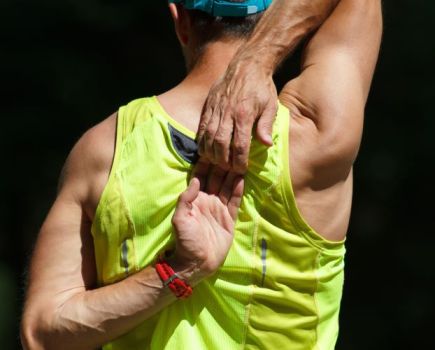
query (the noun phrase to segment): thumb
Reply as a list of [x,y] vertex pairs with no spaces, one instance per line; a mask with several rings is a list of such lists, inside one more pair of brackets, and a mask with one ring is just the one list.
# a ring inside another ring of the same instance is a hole
[[277,107],[276,103],[269,103],[268,105],[259,119],[256,128],[256,135],[260,142],[267,146],[272,146],[273,144],[272,136],[273,126],[276,117]]
[[191,208],[192,202],[198,197],[200,189],[200,183],[198,179],[196,178],[192,178],[187,189],[180,195],[178,203],[178,206],[184,207]]

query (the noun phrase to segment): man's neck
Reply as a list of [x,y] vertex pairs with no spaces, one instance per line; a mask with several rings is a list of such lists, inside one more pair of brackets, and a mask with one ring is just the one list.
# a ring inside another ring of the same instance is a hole
[[184,81],[180,85],[186,85],[188,86],[193,85],[202,88],[208,92],[209,90],[216,81],[224,75],[230,62],[239,48],[241,43],[232,41],[224,42],[220,41],[208,45],[186,77]]
[[159,100],[163,107],[173,118],[193,131],[196,132],[204,103],[213,84],[224,75],[230,62],[240,46],[240,42],[217,42],[208,45],[201,56],[188,73],[185,79],[177,86],[163,94],[158,96]]

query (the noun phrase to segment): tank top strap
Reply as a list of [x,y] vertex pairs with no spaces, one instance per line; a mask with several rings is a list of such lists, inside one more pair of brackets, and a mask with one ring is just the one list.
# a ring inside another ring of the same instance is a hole
[[140,124],[148,118],[150,117],[150,105],[152,105],[152,98],[148,97],[137,99],[132,101],[126,105],[119,108],[118,115],[118,127],[120,127],[121,135],[122,139],[124,139],[134,130],[136,126]]

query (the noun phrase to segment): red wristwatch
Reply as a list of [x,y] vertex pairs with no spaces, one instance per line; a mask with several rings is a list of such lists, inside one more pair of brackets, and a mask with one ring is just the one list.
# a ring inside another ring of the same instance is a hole
[[178,276],[167,262],[163,259],[160,256],[156,263],[155,267],[158,274],[163,282],[164,286],[168,286],[170,290],[174,293],[177,298],[184,299],[188,298],[192,293],[193,289],[189,284]]

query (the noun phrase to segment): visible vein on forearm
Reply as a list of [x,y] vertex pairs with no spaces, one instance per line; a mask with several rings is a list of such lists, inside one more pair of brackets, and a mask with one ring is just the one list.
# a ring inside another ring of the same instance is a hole
[[246,44],[239,50],[239,55],[243,57],[248,57],[264,64],[266,68],[273,72],[277,67],[281,61],[291,54],[303,38],[321,25],[331,12],[339,0],[275,0],[258,24],[255,30]]

